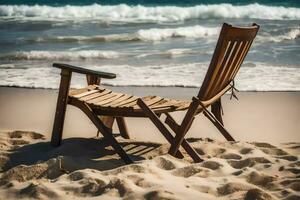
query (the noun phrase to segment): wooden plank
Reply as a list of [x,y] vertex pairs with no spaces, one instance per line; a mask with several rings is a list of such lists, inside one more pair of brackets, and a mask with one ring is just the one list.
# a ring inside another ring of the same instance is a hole
[[[143,97],[143,100],[147,102],[151,105],[154,103],[155,103],[161,99],[161,97],[153,96],[145,96],[147,97]],[[122,106],[122,107],[134,109],[139,109],[139,105],[138,107],[137,102],[136,100],[132,102],[125,105],[124,103]]]
[[116,95],[116,93],[111,92],[106,94],[105,94],[101,96],[88,101],[85,101],[90,104],[95,104],[96,106],[97,102],[98,102],[108,99]]
[[88,95],[87,95],[78,99],[81,101],[88,101],[104,95],[103,93],[105,92],[108,93],[106,91],[102,92],[98,91],[98,92]]
[[97,89],[93,89],[95,90],[92,90],[79,94],[72,96],[75,98],[81,98],[88,95],[92,95],[91,94],[99,92],[99,90]]
[[149,107],[152,109],[167,107],[173,107],[175,108],[177,104],[183,103],[181,102],[183,101],[175,100],[169,100],[165,102],[160,104],[155,104]]
[[101,97],[107,94],[111,93],[111,91],[109,90],[103,90],[105,91],[100,91],[97,93],[92,94],[81,98],[78,100],[85,101],[91,101],[93,99],[97,99],[95,98]]
[[123,96],[117,99],[112,102],[105,104],[105,106],[111,107],[115,107],[113,106],[116,105],[127,100],[128,98],[129,100],[132,96],[133,95],[124,94]]
[[96,75],[91,75],[87,74],[86,77],[88,86],[89,85],[100,85],[101,79],[102,78]]
[[125,121],[126,120],[122,117],[116,117],[117,124],[120,132],[121,136],[126,139],[130,139],[130,138],[127,127]]
[[69,96],[73,96],[76,95],[89,91],[97,88],[98,87],[94,85],[90,85],[84,88],[76,89],[70,89],[69,94]]
[[[150,99],[146,98],[143,97],[142,99],[144,103],[145,102],[147,106],[150,106],[163,100],[165,100],[161,97],[157,96],[153,96],[153,98],[148,98]],[[138,108],[138,106],[134,106],[137,108]]]
[[111,145],[122,159],[123,159],[126,164],[130,164],[133,163],[132,159],[129,157],[122,147],[114,137],[110,129],[108,129],[93,111],[90,107],[89,107],[83,102],[77,101],[74,101],[74,103],[76,102],[76,106],[82,110],[88,117],[93,123],[97,128],[110,143]]
[[128,99],[113,105],[112,107],[122,107],[122,106],[132,102],[136,101],[138,97],[134,96],[132,96],[132,97]]
[[113,101],[123,96],[125,94],[117,93],[116,94],[116,95],[112,97],[102,101],[97,102],[94,104],[99,105],[104,106],[104,105]]
[[63,129],[64,122],[66,109],[68,100],[68,96],[70,85],[72,74],[72,72],[68,70],[64,69],[62,69],[61,73],[61,77],[59,91],[57,101],[56,109],[53,127],[51,141],[51,145],[55,146],[59,146],[61,142]]
[[[153,123],[160,131],[162,134],[167,140],[170,144],[172,144],[174,140],[174,138],[167,128],[164,125],[161,121],[157,116],[147,105],[142,99],[138,99],[138,101],[137,103],[139,106],[143,111],[149,118]],[[182,153],[178,150],[174,155],[175,156],[178,158],[182,158],[184,157]]]

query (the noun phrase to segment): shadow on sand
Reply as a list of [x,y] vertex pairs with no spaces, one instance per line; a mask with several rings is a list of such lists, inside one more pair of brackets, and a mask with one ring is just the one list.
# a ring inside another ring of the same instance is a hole
[[[7,155],[9,160],[2,166],[2,170],[6,171],[19,165],[31,165],[47,161],[53,158],[62,158],[68,170],[73,171],[87,168],[101,170],[101,171],[113,169],[126,164],[124,163],[105,139],[93,138],[69,138],[63,140],[61,145],[57,147],[50,146],[50,142],[39,142],[32,144],[27,144],[20,147],[16,146],[10,150],[11,153]],[[120,143],[131,158],[135,161],[141,160],[147,158],[152,151],[160,147],[160,144],[144,142],[139,142],[127,140],[120,140]]]

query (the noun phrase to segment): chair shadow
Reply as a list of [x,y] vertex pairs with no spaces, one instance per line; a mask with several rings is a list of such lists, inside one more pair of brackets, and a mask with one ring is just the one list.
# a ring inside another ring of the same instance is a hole
[[[89,168],[102,171],[116,168],[125,165],[123,161],[105,139],[101,138],[69,138],[63,140],[61,145],[57,147],[51,146],[50,142],[40,142],[32,144],[28,144],[12,150],[10,154],[8,154],[9,160],[2,168],[3,172],[19,165],[31,165],[47,161],[51,159],[61,157],[64,163],[66,163],[68,170],[72,171]],[[144,160],[146,154],[161,146],[160,144],[143,142],[136,142],[121,140],[120,143],[129,156],[135,161]]]

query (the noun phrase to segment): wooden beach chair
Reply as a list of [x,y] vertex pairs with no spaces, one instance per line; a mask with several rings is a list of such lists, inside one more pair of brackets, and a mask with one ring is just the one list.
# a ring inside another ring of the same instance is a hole
[[[161,132],[171,145],[169,152],[170,154],[179,158],[183,158],[183,154],[179,149],[180,145],[188,153],[195,162],[203,161],[197,153],[184,138],[192,123],[195,115],[202,113],[214,124],[227,140],[232,141],[234,140],[224,127],[221,114],[221,96],[231,89],[234,96],[234,79],[257,33],[259,26],[254,23],[252,27],[244,28],[234,27],[224,23],[220,35],[213,57],[202,86],[197,96],[188,101],[169,99],[156,96],[147,96],[141,98],[133,95],[117,93],[99,86],[101,78],[115,78],[115,74],[95,71],[60,63],[54,63],[53,66],[61,69],[61,78],[52,135],[51,142],[52,146],[58,146],[61,142],[66,108],[67,104],[75,106],[82,110],[93,123],[101,134],[109,141],[111,145],[123,160],[127,164],[132,163],[132,159],[128,156],[122,147],[114,137],[112,131],[112,125],[116,119],[121,136],[125,138],[130,138],[125,123],[124,117],[140,117],[149,118]],[[88,86],[82,89],[69,90],[72,72],[86,74]],[[187,110],[186,114],[181,124],[178,124],[168,113],[181,110]],[[162,113],[167,116],[164,124],[160,119]],[[174,133],[174,137],[165,125],[166,123]],[[207,109],[210,105],[212,109],[211,112]]]

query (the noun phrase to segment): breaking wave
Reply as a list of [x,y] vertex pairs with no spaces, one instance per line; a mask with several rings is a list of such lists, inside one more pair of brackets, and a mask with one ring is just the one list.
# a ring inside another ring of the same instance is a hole
[[13,60],[75,60],[94,59],[107,59],[118,58],[120,55],[120,53],[113,51],[108,51],[88,50],[84,50],[82,51],[21,51],[8,53],[0,55],[1,60],[2,59]]
[[84,36],[68,36],[46,37],[42,37],[27,39],[22,39],[28,42],[62,42],[66,43],[71,42],[115,42],[138,41],[158,41],[170,38],[180,38],[178,37],[187,38],[204,38],[212,36],[217,36],[219,32],[220,28],[206,27],[197,25],[195,26],[184,27],[174,28],[164,28],[160,29],[158,28],[146,29],[142,29],[132,33],[110,34],[106,35]]
[[300,28],[294,28],[285,33],[277,35],[272,35],[270,34],[262,36],[258,35],[257,37],[258,41],[262,42],[266,41],[267,42],[279,42],[291,40],[295,40],[300,37]]
[[[139,66],[127,65],[101,65],[103,66],[91,65],[87,67],[91,69],[115,73],[117,74],[117,79],[103,79],[103,84],[115,86],[135,86],[180,87],[200,87],[203,79],[208,67],[209,63],[186,63],[184,64],[174,64],[152,65]],[[246,91],[300,91],[300,82],[299,78],[300,68],[297,66],[275,66],[264,63],[245,63],[236,78],[236,87],[241,90]],[[39,88],[51,88],[56,89],[59,84],[58,72],[59,70],[49,67],[49,63],[44,67],[39,64],[31,64],[24,68],[24,62],[19,65],[15,64],[9,65],[0,65],[0,86],[13,86]],[[74,75],[72,87],[79,88],[85,86],[85,80],[80,76]]]
[[[142,29],[132,33],[111,34],[105,35],[83,36],[63,36],[49,37],[27,38],[20,38],[21,41],[32,43],[55,42],[63,43],[82,42],[129,42],[133,41],[154,42],[172,38],[184,38],[189,39],[210,38],[217,37],[219,33],[220,29],[219,27],[206,27],[198,25],[194,26],[183,27],[173,28],[162,28]],[[292,28],[285,33],[273,34],[268,33],[262,34],[257,36],[257,42],[281,42],[287,40],[295,40],[300,37],[300,28]]]
[[24,5],[0,5],[0,19],[5,19],[9,18],[25,20],[47,20],[45,21],[67,20],[76,21],[89,20],[93,19],[107,23],[116,22],[132,22],[136,23],[151,22],[171,22],[182,21],[190,19],[209,19],[232,18],[250,18],[276,20],[296,20],[300,19],[300,9],[292,7],[270,6],[253,3],[255,4],[243,5],[222,4],[206,5],[200,5],[188,7],[166,6],[147,7],[139,5],[135,6],[131,6],[124,4],[110,6],[95,4],[84,6],[73,6],[69,5],[58,7],[42,5],[36,5],[32,6]]

